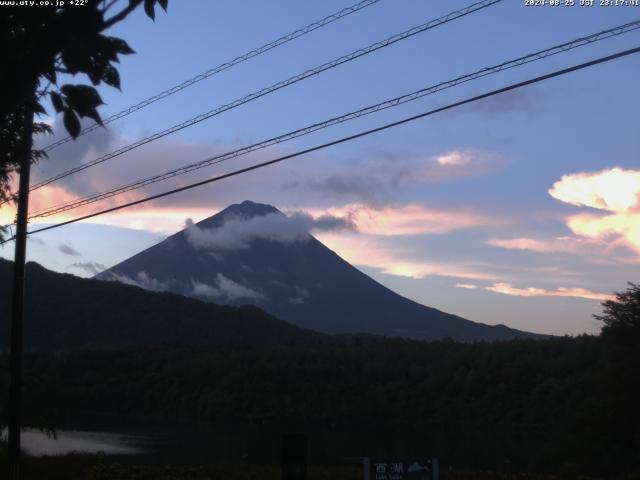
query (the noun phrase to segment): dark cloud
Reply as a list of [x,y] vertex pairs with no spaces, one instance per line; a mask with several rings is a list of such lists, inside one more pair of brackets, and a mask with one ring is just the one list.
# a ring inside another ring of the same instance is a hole
[[63,243],[58,246],[59,251],[66,255],[79,257],[83,255],[78,251],[72,247],[66,244]]
[[[463,165],[442,165],[437,163],[437,157],[388,154],[366,155],[345,164],[328,158],[320,164],[312,158],[307,161],[293,162],[272,167],[191,190],[187,194],[172,196],[146,203],[142,208],[210,208],[212,212],[229,204],[243,201],[247,191],[255,201],[301,208],[307,205],[329,205],[345,201],[357,201],[379,206],[387,205],[396,198],[399,190],[416,185],[483,173],[493,165],[489,154],[473,151],[473,162]],[[236,145],[221,145],[189,144],[166,139],[149,144],[63,180],[59,183],[74,194],[83,196],[100,192],[233,150]],[[127,144],[131,141],[109,130],[99,129],[79,139],[77,144],[72,142],[52,151],[52,158],[41,163],[36,181],[65,169],[96,158],[102,154]],[[235,158],[217,166],[196,171],[133,191],[129,198],[140,198],[185,185],[208,176],[213,176],[290,153],[285,145],[255,152],[246,157]],[[291,204],[292,190],[304,192],[304,204]],[[99,204],[105,208],[120,202],[115,198]]]
[[533,87],[513,90],[464,105],[454,110],[458,113],[476,113],[491,116],[495,116],[503,114],[516,112],[530,114],[539,114],[542,110],[542,96],[539,91]]
[[[225,143],[208,144],[188,143],[171,138],[165,138],[142,146],[56,182],[71,194],[83,197],[110,190],[161,173],[205,160],[237,149],[240,145]],[[242,192],[250,191],[253,199],[267,203],[280,204],[290,201],[290,192],[282,187],[288,180],[310,174],[309,162],[291,162],[277,167],[267,168],[189,191],[188,195],[176,195],[148,203],[143,207],[176,207],[209,207],[213,210],[245,200],[246,193],[240,193],[237,182],[242,182]],[[134,140],[124,137],[110,125],[81,137],[75,142],[69,142],[51,151],[50,158],[39,162],[33,173],[35,183],[128,145]],[[140,198],[185,185],[189,183],[278,157],[291,152],[287,146],[281,145],[254,152],[246,156],[237,157],[215,166],[198,170],[132,191],[128,198]],[[53,127],[60,132],[60,137],[42,137],[37,144],[41,147],[64,135],[57,118]],[[119,199],[110,199],[99,204],[105,208],[119,203]],[[39,208],[50,206],[48,201]]]
[[[33,170],[33,182],[36,183],[95,159],[111,150],[117,139],[117,133],[110,128],[101,127],[88,134],[66,143],[48,152],[48,158],[41,160]],[[92,182],[87,180],[87,173],[81,174],[76,174],[61,180],[60,184],[75,193],[82,195],[93,193]],[[54,136],[42,135],[37,137],[35,143],[38,148],[44,147],[68,135],[62,124],[62,116],[56,116],[52,128],[54,132]],[[80,121],[83,128],[93,124],[89,119],[84,119]]]
[[309,177],[291,182],[288,187],[298,189],[307,189],[333,197],[334,196],[352,198],[369,202],[374,204],[383,203],[390,195],[391,182],[368,174],[355,176],[351,173],[334,173],[322,178]]
[[40,238],[32,236],[28,236],[28,241],[33,244],[42,246],[46,245],[46,242]]
[[309,176],[287,183],[288,188],[311,190],[333,198],[338,197],[365,202],[374,205],[382,206],[395,197],[399,188],[431,183],[484,174],[501,163],[501,159],[498,155],[473,149],[450,150],[440,155],[428,156],[414,156],[380,155],[375,158],[361,159],[338,172],[322,175]]
[[[213,145],[181,142],[169,137],[142,146],[117,157],[60,180],[54,184],[64,187],[70,194],[82,197],[102,192],[235,150],[239,145],[217,143]],[[287,179],[298,178],[309,173],[308,164],[291,164],[269,168],[191,190],[188,195],[176,195],[148,203],[144,207],[209,207],[213,210],[245,200],[243,193],[239,197],[238,181],[242,181],[242,192],[251,191],[252,198],[267,203],[280,204],[290,198],[290,192],[282,188]],[[75,142],[69,142],[51,151],[49,159],[42,160],[33,171],[34,183],[119,149],[131,143],[132,138],[126,138],[109,125],[81,137]],[[185,185],[198,180],[275,158],[290,152],[285,146],[275,146],[244,156],[234,158],[221,164],[162,181],[130,192],[131,198],[140,198]],[[42,147],[63,136],[57,118],[53,128],[61,132],[59,137],[42,137],[37,144]],[[100,203],[104,208],[119,203],[115,198]],[[49,207],[48,203],[39,208]]]

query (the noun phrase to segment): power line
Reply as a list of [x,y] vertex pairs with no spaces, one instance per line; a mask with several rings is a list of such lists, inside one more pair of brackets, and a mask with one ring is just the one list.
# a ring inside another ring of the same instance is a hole
[[[245,173],[332,146],[343,143],[391,128],[407,123],[454,108],[526,86],[620,58],[640,52],[640,46],[607,56],[540,76],[479,95],[397,121],[313,147],[258,164],[204,180],[141,199],[62,222],[30,231],[29,234],[38,233],[67,225],[108,213],[123,209],[201,186]],[[1,243],[5,243],[15,238],[11,238]]]
[[[138,103],[108,117],[102,121],[102,126],[106,125],[131,114],[212,76],[296,39],[376,3],[382,0],[365,0],[350,6],[279,38],[197,75],[181,83],[148,98]],[[72,140],[71,135],[45,146],[44,151],[48,152]],[[84,135],[99,128],[101,125],[96,123],[81,130],[80,136]]]
[[140,180],[99,194],[60,204],[38,211],[31,215],[28,219],[42,218],[107,199],[123,193],[216,164],[277,144],[312,133],[319,130],[409,102],[454,86],[505,70],[536,61],[564,52],[640,28],[640,20],[631,22],[576,39],[559,45],[489,67],[428,87],[400,96],[339,116],[301,128],[255,144],[212,157],[208,159]]
[[33,185],[29,190],[32,191],[98,164],[116,157],[141,146],[196,124],[227,111],[323,72],[411,37],[418,34],[460,18],[498,3],[504,0],[483,0],[452,12],[446,15],[387,38],[326,63],[247,95],[234,101],[201,114],[181,123],[142,139],[88,162]]

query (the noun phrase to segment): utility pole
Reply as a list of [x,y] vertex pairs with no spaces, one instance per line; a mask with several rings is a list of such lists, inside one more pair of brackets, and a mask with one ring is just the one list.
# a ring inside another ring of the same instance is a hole
[[23,133],[23,147],[20,153],[20,173],[16,224],[11,324],[10,345],[10,380],[8,410],[8,456],[9,480],[18,480],[20,476],[20,436],[21,414],[22,372],[23,340],[23,321],[27,225],[33,125],[34,113],[31,106],[25,106]]

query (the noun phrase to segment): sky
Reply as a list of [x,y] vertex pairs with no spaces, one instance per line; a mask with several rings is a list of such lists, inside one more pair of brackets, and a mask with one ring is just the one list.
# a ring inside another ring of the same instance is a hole
[[[638,278],[640,259],[640,136],[638,130],[640,59],[638,54],[487,99],[242,175],[132,208],[30,236],[28,258],[54,270],[88,277],[162,240],[187,224],[211,216],[233,203],[249,200],[274,205],[285,213],[348,218],[354,229],[316,232],[316,238],[374,279],[412,300],[476,321],[549,334],[598,333],[600,303]],[[219,154],[406,93],[640,18],[640,6],[526,6],[522,0],[508,0],[435,28],[251,102],[32,193],[31,212],[98,192]],[[32,181],[39,181],[272,84],[470,4],[464,1],[382,0],[357,13],[232,68],[57,149],[34,169]],[[347,1],[300,2],[295,0],[171,1],[167,15],[159,12],[154,23],[140,10],[108,33],[126,39],[137,54],[121,58],[122,91],[101,85],[103,118],[261,45],[352,4]],[[640,45],[640,31],[635,31],[452,88],[418,100],[129,193],[117,198],[31,223],[33,229],[304,149],[552,71]],[[40,146],[67,135],[48,105],[54,136],[35,140]],[[0,247],[1,257],[13,258],[12,245]],[[7,207],[0,210],[3,224],[15,214]]]

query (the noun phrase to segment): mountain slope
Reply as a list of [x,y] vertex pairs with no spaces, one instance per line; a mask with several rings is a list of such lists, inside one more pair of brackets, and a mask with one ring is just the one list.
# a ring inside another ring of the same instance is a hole
[[427,340],[448,337],[461,341],[506,339],[517,337],[533,337],[537,335],[510,329],[503,325],[493,326],[473,322],[411,301],[386,288],[352,266],[297,225],[295,219],[289,218],[272,206],[245,201],[234,205],[176,234],[100,274],[98,278],[134,283],[149,289],[164,290],[220,303],[236,304],[253,304],[288,322],[324,333],[365,333]]
[[[110,348],[160,345],[164,344],[202,346],[276,344],[294,341],[314,341],[324,336],[283,322],[253,306],[235,307],[216,305],[169,293],[150,292],[133,286],[76,277],[72,275],[52,272],[31,261],[27,266],[27,279],[24,326],[25,348],[29,350],[56,350]],[[0,348],[7,348],[9,339],[10,288],[1,288],[0,296]],[[0,258],[0,283],[10,287],[13,263]]]

